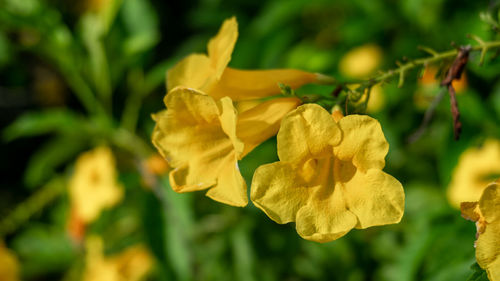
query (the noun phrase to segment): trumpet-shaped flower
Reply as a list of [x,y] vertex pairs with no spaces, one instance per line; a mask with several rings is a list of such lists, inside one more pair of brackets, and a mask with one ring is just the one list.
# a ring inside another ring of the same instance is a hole
[[481,268],[485,269],[490,280],[493,281],[500,281],[500,195],[500,180],[487,186],[484,190],[478,202],[465,202],[461,204],[462,214],[465,218],[476,222],[477,230],[476,253],[477,262]]
[[460,157],[458,163],[453,172],[452,178],[448,190],[448,199],[452,206],[459,208],[461,202],[471,202],[478,201],[483,191],[489,182],[500,175],[500,141],[491,139],[485,141],[481,147],[477,148],[470,148],[463,152]]
[[103,253],[103,243],[101,238],[92,236],[87,239],[86,246],[87,253],[86,256],[86,265],[82,280],[85,281],[136,281],[143,280],[146,274],[149,272],[153,265],[153,260],[150,254],[144,246],[139,245],[133,246],[118,254],[106,258]]
[[329,83],[333,79],[320,74],[310,73],[298,70],[288,69],[262,70],[263,71],[251,70],[240,70],[227,67],[231,57],[238,35],[238,28],[236,19],[233,17],[224,22],[217,35],[209,41],[207,48],[208,50],[208,55],[202,54],[191,54],[180,62],[167,72],[167,90],[169,91],[178,86],[183,86],[193,88],[201,91],[217,99],[227,96],[234,101],[257,99],[269,96],[280,94],[278,83],[282,83],[290,86],[296,88],[309,83]]
[[152,137],[153,143],[174,169],[170,173],[170,182],[173,189],[178,192],[187,192],[208,189],[206,195],[217,201],[236,206],[245,206],[248,202],[245,182],[240,173],[237,162],[259,144],[276,134],[283,116],[293,109],[297,107],[300,101],[295,98],[280,98],[264,102],[238,115],[231,99],[227,97],[217,100],[198,91],[188,88],[179,87],[172,90],[165,98],[166,110],[153,116],[157,124]]
[[297,231],[302,238],[319,242],[326,242],[340,238],[353,228],[366,228],[372,226],[396,223],[400,221],[404,207],[404,194],[402,186],[396,179],[382,171],[385,164],[384,158],[388,151],[388,144],[377,121],[367,116],[353,115],[341,118],[337,123],[327,111],[318,105],[310,104],[298,107],[284,118],[278,134],[278,154],[280,161],[259,167],[254,175],[251,192],[252,201],[272,219],[278,223],[296,222]]
[[2,241],[0,241],[0,280],[5,281],[15,281],[19,280],[19,262],[15,255],[4,245]]
[[94,221],[100,214],[103,209],[111,207],[120,201],[123,195],[123,191],[120,184],[116,182],[115,160],[110,149],[106,147],[99,147],[91,151],[81,154],[77,160],[74,173],[69,184],[69,193],[72,207],[74,208],[75,215],[86,223]]

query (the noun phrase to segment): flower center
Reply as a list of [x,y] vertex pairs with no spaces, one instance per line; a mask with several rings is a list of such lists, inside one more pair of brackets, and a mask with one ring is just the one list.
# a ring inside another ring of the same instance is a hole
[[352,163],[352,161],[344,161],[339,159],[335,159],[334,166],[334,178],[336,182],[346,182],[350,181],[355,174],[357,169]]

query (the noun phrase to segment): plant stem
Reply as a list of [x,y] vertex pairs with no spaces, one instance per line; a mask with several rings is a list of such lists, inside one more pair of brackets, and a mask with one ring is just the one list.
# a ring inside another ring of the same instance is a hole
[[[398,75],[403,79],[406,72],[412,69],[422,66],[441,61],[446,59],[455,57],[458,53],[458,49],[454,49],[439,53],[435,53],[430,57],[417,59],[401,65],[397,68],[382,73],[367,80],[361,83],[368,86],[372,86],[378,83],[386,81]],[[480,42],[480,44],[476,46],[471,47],[471,51],[482,51],[483,55],[487,50],[495,48],[500,48],[500,41],[492,41],[488,42]],[[358,83],[345,83],[348,84],[360,84]],[[402,85],[401,79],[399,87]]]
[[60,178],[54,178],[23,202],[16,206],[15,209],[4,218],[0,220],[0,238],[15,231],[35,214],[45,207],[64,191],[64,181]]

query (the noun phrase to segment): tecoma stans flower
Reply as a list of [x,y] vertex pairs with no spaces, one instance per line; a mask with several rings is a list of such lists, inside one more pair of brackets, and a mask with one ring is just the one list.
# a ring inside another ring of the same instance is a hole
[[228,96],[234,101],[256,99],[281,94],[277,83],[282,83],[290,86],[296,88],[309,83],[328,83],[332,82],[332,78],[324,75],[291,69],[259,70],[240,70],[227,67],[231,57],[238,35],[238,26],[235,16],[224,22],[217,35],[210,40],[207,47],[208,51],[208,56],[204,54],[191,54],[177,64],[167,72],[167,90],[169,91],[178,86],[183,86],[199,90],[217,99]]
[[491,281],[500,281],[500,181],[497,181],[487,186],[484,190],[478,202],[465,202],[461,203],[462,215],[465,218],[476,222],[477,231],[476,250],[476,259],[480,267],[486,270],[488,277]]
[[490,181],[500,176],[500,141],[492,139],[487,139],[481,147],[473,147],[469,148],[462,153],[459,158],[458,163],[453,172],[452,178],[448,190],[448,199],[452,206],[459,208],[461,202],[469,202],[478,201],[483,191]]
[[175,192],[187,192],[208,189],[206,195],[214,200],[234,206],[245,206],[248,201],[245,182],[240,173],[237,162],[259,144],[277,133],[282,117],[298,106],[299,100],[295,98],[279,98],[267,101],[238,115],[229,96],[218,100],[190,88],[179,87],[172,90],[165,98],[165,102],[167,109],[153,116],[157,124],[153,133],[152,140],[158,150],[174,169],[170,173],[170,183]]
[[108,208],[113,206],[121,200],[123,196],[123,191],[121,186],[116,180],[115,160],[111,151],[108,147],[98,147],[93,150],[81,154],[77,160],[74,173],[69,183],[69,193],[72,208],[74,208],[75,215],[85,223],[89,223],[97,219],[103,209]]
[[144,278],[151,269],[153,265],[153,259],[147,249],[141,245],[132,246],[117,254],[108,257],[104,255],[103,242],[101,238],[96,236],[90,236],[86,242],[86,261],[85,268],[82,279],[84,281],[135,281],[144,280]]
[[297,233],[305,239],[320,242],[326,242],[338,239],[354,228],[363,228],[400,222],[404,209],[404,192],[402,186],[396,179],[382,171],[385,164],[385,157],[388,151],[388,144],[385,139],[379,123],[371,117],[358,115],[351,115],[341,118],[338,122],[323,108],[314,104],[307,104],[299,107],[284,118],[278,134],[278,154],[280,161],[259,167],[254,174],[251,192],[251,200],[272,219],[278,223],[296,222]]

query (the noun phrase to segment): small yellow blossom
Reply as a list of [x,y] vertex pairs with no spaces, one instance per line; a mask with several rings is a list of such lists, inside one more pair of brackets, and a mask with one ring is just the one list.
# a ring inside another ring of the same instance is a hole
[[379,66],[382,60],[382,51],[380,47],[376,45],[372,44],[367,44],[362,46],[354,48],[344,55],[339,64],[339,69],[342,74],[349,77],[356,78],[365,78],[373,73]]
[[120,184],[116,180],[115,160],[110,149],[106,147],[98,147],[91,151],[81,154],[77,160],[74,173],[69,183],[69,192],[72,208],[76,209],[74,213],[86,223],[94,221],[100,214],[102,210],[113,206],[121,200],[123,196],[123,190]]
[[257,99],[280,94],[279,82],[290,86],[293,88],[297,88],[305,84],[314,83],[331,82],[331,78],[322,75],[291,69],[259,70],[240,70],[227,67],[231,57],[238,35],[238,26],[235,16],[224,22],[217,35],[209,41],[207,48],[208,50],[208,56],[204,54],[191,54],[180,62],[167,72],[167,90],[169,91],[178,86],[183,86],[196,89],[217,99],[227,96],[234,101]]
[[169,169],[169,166],[166,160],[158,154],[156,153],[146,159],[144,164],[145,166],[151,174],[157,175],[161,175],[167,173]]
[[447,194],[448,199],[452,206],[459,208],[461,202],[469,202],[478,201],[485,187],[492,179],[500,175],[500,141],[491,139],[485,141],[483,145],[478,148],[474,147],[468,149],[462,153],[454,170]]
[[491,281],[500,281],[500,195],[500,181],[496,181],[485,188],[478,202],[464,202],[461,204],[462,214],[465,218],[476,222],[477,230],[477,239],[475,244],[476,250],[476,258],[480,267],[486,270],[488,277]]
[[[370,88],[370,95],[367,106],[366,107],[366,112],[371,113],[375,113],[381,111],[383,108],[385,104],[385,97],[382,86],[381,84],[377,84]],[[368,97],[367,93],[367,89],[365,89],[365,92],[361,99],[358,101],[358,105],[359,103],[363,103],[365,102],[367,97]],[[358,84],[350,84],[352,85],[348,85],[348,88],[352,90],[356,89],[360,85]]]
[[264,102],[258,106],[238,114],[230,98],[226,97],[218,100],[193,89],[179,87],[172,90],[165,98],[166,110],[153,116],[157,124],[153,133],[152,140],[162,156],[166,158],[173,169],[170,173],[170,182],[173,189],[178,192],[187,192],[208,189],[207,196],[217,201],[235,206],[245,206],[248,202],[245,182],[240,173],[237,162],[254,148],[267,139],[276,134],[281,120],[288,112],[297,107],[300,102],[297,98],[279,98]]
[[140,245],[133,246],[120,253],[108,257],[104,256],[102,239],[98,237],[93,236],[88,238],[86,245],[87,252],[85,269],[82,280],[87,281],[135,281],[144,280],[144,278],[151,269],[153,265],[153,260],[149,252],[144,246]]
[[4,245],[2,241],[0,241],[0,281],[15,281],[19,280],[19,262],[15,255]]
[[296,222],[297,233],[305,239],[320,242],[326,242],[338,239],[354,228],[363,228],[400,222],[404,209],[404,194],[402,186],[396,179],[382,171],[389,146],[377,121],[371,117],[358,115],[351,115],[341,118],[338,122],[323,108],[314,104],[308,104],[299,107],[284,118],[278,134],[278,154],[280,161],[259,167],[254,175],[251,191],[251,198],[255,205],[261,209],[272,219],[278,223]]

